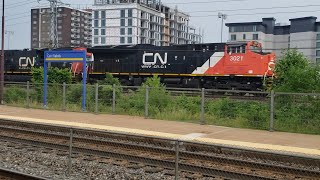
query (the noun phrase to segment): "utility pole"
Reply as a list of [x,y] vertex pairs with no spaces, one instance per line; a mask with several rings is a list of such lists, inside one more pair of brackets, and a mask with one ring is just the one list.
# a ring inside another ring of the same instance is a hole
[[12,31],[6,30],[5,33],[6,34],[8,35],[8,47],[7,47],[9,51],[10,47],[9,44],[10,46],[10,35],[14,35],[14,31]]
[[5,8],[5,0],[3,0],[2,5],[2,49],[1,53],[0,74],[1,75],[0,82],[0,102],[2,106],[4,103],[4,58],[5,60],[4,55],[4,41],[5,25],[4,27],[5,23],[5,10],[4,12]]
[[218,18],[221,18],[222,19],[221,30],[221,44],[223,41],[223,30],[224,20],[228,19],[227,18],[227,14],[224,14],[219,12],[218,14]]
[[[49,46],[50,49],[59,47],[58,46],[58,32],[57,24],[58,10],[57,12],[58,6],[65,4],[60,1],[62,0],[45,0],[48,1],[50,4],[50,28],[49,35],[50,39]],[[39,3],[42,0],[38,0]],[[40,32],[41,34],[41,29]]]

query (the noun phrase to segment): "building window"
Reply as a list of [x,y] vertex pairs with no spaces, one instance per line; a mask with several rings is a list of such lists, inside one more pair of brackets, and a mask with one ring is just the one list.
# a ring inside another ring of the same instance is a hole
[[128,28],[128,35],[132,35],[132,28]]
[[258,34],[253,34],[253,40],[258,40],[259,39]]
[[33,14],[37,14],[38,12],[38,10],[33,10],[33,12],[32,10]]
[[131,44],[132,42],[132,37],[128,37],[128,43]]
[[99,35],[99,30],[98,29],[94,29],[94,35]]
[[253,26],[253,32],[257,32],[257,26]]
[[236,40],[236,35],[234,34],[232,35],[231,36],[231,40],[234,41]]
[[120,35],[125,35],[125,28],[121,28],[120,31]]
[[125,37],[120,37],[120,43],[123,44],[125,43]]
[[106,30],[105,29],[101,29],[101,35],[106,35]]
[[128,9],[128,17],[132,17],[132,9]]
[[235,32],[235,27],[230,27],[230,32]]
[[106,18],[106,12],[105,11],[101,11],[101,18],[104,19]]
[[317,26],[317,32],[320,32],[320,26]]
[[317,34],[317,40],[320,40],[320,34]]
[[99,11],[95,11],[94,14],[94,19],[98,19],[99,17]]
[[132,19],[128,19],[128,26],[132,26]]
[[99,22],[100,21],[96,20],[94,22],[94,27],[99,27]]
[[320,64],[320,58],[316,58],[316,64]]
[[99,39],[98,38],[94,38],[94,44],[98,44],[99,43]]
[[125,16],[125,10],[121,10],[121,18],[124,18]]
[[119,20],[121,21],[120,26],[125,26],[125,19],[124,19]]
[[106,38],[105,37],[101,37],[101,44],[106,44]]
[[320,48],[320,42],[317,42],[316,44],[316,48]]
[[33,21],[33,24],[37,24],[37,21]]
[[101,20],[101,27],[105,27],[106,25],[106,20]]
[[243,34],[243,40],[246,40],[246,34]]
[[320,56],[320,50],[317,50],[316,52],[316,56]]

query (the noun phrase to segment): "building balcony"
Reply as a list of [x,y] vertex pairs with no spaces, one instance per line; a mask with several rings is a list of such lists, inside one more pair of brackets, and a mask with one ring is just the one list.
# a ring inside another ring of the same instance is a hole
[[142,20],[140,21],[150,21],[150,19],[144,16],[143,15],[140,19]]
[[80,18],[76,17],[72,17],[71,20],[73,21],[80,22]]
[[80,27],[80,24],[78,23],[71,23],[71,27]]
[[80,36],[72,36],[71,34],[71,39],[74,40],[79,40],[80,38]]
[[141,33],[140,36],[141,37],[145,37],[145,38],[149,36],[145,33]]
[[74,44],[79,44],[81,42],[78,40],[71,40],[71,43]]
[[80,13],[78,12],[71,12],[71,15],[74,16],[80,16]]
[[158,22],[154,21],[150,21],[150,24],[161,24]]
[[78,29],[72,28],[71,31],[73,33],[80,33],[80,30]]
[[160,32],[158,30],[154,29],[150,29],[151,32]]

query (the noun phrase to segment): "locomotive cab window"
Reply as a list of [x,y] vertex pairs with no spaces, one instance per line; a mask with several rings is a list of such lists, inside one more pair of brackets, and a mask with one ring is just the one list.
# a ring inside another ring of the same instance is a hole
[[261,53],[262,51],[261,47],[254,46],[250,46],[250,51],[253,52],[257,53]]
[[227,53],[230,54],[236,53],[238,54],[242,53],[246,53],[246,45],[235,45],[231,46],[228,46],[227,49]]

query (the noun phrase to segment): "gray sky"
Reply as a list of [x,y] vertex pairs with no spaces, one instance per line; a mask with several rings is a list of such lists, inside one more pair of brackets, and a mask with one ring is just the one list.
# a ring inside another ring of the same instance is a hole
[[[178,6],[180,10],[188,13],[191,17],[191,24],[198,28],[201,27],[204,31],[204,38],[205,42],[220,42],[221,19],[217,17],[219,11],[228,15],[226,22],[241,22],[260,21],[264,17],[273,17],[277,19],[277,23],[289,23],[289,19],[293,18],[309,16],[315,16],[320,18],[320,0],[235,0],[162,0],[162,2],[172,7]],[[36,0],[6,0],[6,7],[5,11],[6,21],[6,30],[15,32],[8,40],[9,34],[5,35],[5,48],[7,49],[9,43],[10,49],[17,49],[30,48],[30,25],[31,27],[30,9],[39,5]],[[84,4],[92,4],[94,0],[63,0],[63,2],[72,4],[73,7],[84,7]],[[224,25],[224,34],[223,38],[226,42],[228,30]],[[46,5],[45,0],[42,0],[41,5]]]

